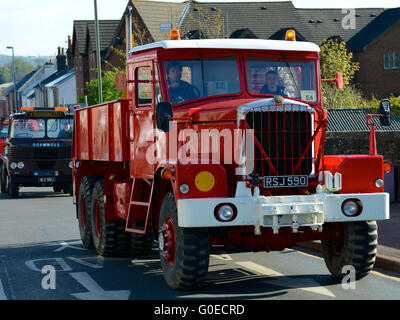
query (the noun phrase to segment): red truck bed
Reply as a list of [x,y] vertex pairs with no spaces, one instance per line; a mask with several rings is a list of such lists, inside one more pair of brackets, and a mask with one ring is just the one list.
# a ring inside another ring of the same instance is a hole
[[129,161],[129,141],[127,117],[129,100],[119,100],[75,110],[75,125],[74,158],[85,160],[107,161],[122,162]]

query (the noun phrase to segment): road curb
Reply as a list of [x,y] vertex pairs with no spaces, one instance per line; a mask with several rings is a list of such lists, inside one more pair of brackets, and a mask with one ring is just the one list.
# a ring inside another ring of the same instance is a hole
[[[393,272],[400,273],[400,261],[387,256],[381,255],[378,253],[374,266],[385,270]],[[307,242],[301,242],[296,244],[296,247],[301,248],[307,249],[318,252],[322,252],[322,250],[321,245],[319,241],[309,241]]]

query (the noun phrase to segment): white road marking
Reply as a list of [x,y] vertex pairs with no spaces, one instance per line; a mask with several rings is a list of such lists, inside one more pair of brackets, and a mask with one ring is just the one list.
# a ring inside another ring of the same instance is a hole
[[59,252],[67,248],[70,248],[78,250],[82,250],[84,251],[88,249],[85,248],[77,247],[69,245],[67,242],[60,242],[61,247],[60,247],[52,251],[55,252]]
[[[104,266],[104,257],[100,256],[96,256],[98,257],[81,257],[80,259],[73,257],[68,257],[68,259],[85,266],[95,269],[102,269]],[[82,259],[88,259],[86,260],[93,259],[91,260],[96,259],[96,263],[90,263]]]
[[1,279],[0,280],[0,300],[8,300],[6,295],[5,294],[3,285]]
[[211,257],[214,258],[226,261],[231,261],[233,260],[231,256],[228,254],[221,254],[215,255],[217,254],[211,254]]
[[88,273],[84,272],[78,272],[76,273],[70,273],[70,275],[84,287],[89,291],[87,292],[78,293],[70,294],[73,296],[81,300],[128,300],[131,294],[131,290],[124,290],[106,291],[102,288],[95,282]]
[[30,270],[37,272],[41,272],[42,268],[38,268],[35,263],[41,261],[47,261],[47,263],[42,263],[45,265],[50,265],[52,266],[57,265],[61,267],[61,269],[56,269],[56,271],[62,271],[67,272],[72,271],[72,269],[66,262],[63,258],[47,258],[43,259],[39,259],[26,261],[25,264]]
[[235,263],[245,268],[258,273],[269,276],[274,277],[279,277],[279,279],[264,280],[261,282],[274,285],[284,287],[299,289],[331,297],[336,297],[331,291],[322,286],[316,281],[312,279],[306,278],[300,279],[298,278],[294,279],[286,277],[282,274],[274,270],[250,261],[240,261]]

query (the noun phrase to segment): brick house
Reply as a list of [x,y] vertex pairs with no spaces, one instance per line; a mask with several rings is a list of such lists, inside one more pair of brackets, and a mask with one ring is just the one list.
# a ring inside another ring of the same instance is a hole
[[[131,15],[131,32],[133,40],[133,46],[146,44],[152,42],[169,39],[169,31],[161,31],[161,24],[171,24],[173,28],[177,27],[187,7],[187,3],[158,2],[152,1],[135,1],[133,2],[129,0],[127,4],[127,8],[123,14],[115,34],[113,38],[112,43],[115,48],[128,54],[129,49],[126,39],[128,39],[127,24],[130,6],[132,8]],[[125,61],[122,60],[121,55],[110,49],[106,56],[111,65],[121,68],[125,65]]]
[[[373,93],[380,99],[391,93],[398,94],[400,90],[398,86],[400,74],[398,67],[398,60],[400,48],[400,8],[389,9],[377,8],[359,8],[354,11],[338,9],[309,9],[295,8],[291,1],[269,2],[187,2],[182,3],[147,1],[133,1],[129,0],[121,19],[110,21],[106,31],[105,22],[99,22],[102,36],[102,59],[107,60],[111,65],[121,68],[125,65],[124,57],[112,50],[111,46],[128,53],[127,16],[131,11],[133,45],[137,45],[168,39],[168,32],[162,31],[161,25],[169,24],[174,28],[179,28],[183,39],[201,38],[206,33],[200,28],[205,25],[200,10],[206,10],[211,18],[220,13],[220,26],[215,27],[219,33],[219,37],[230,38],[284,39],[286,29],[296,29],[297,41],[309,41],[320,45],[324,39],[337,38],[346,42],[348,49],[353,52],[354,60],[360,62],[360,70],[354,79],[368,99]],[[74,33],[72,41],[72,51],[76,66],[78,97],[84,95],[84,83],[97,78],[95,52],[94,21],[74,21]],[[106,64],[103,69],[110,70],[110,66]],[[116,31],[111,35],[112,27]],[[371,65],[373,72],[371,76]]]
[[[73,35],[68,54],[69,54],[75,68],[76,76],[76,82],[77,96],[78,98],[85,95],[85,83],[97,78],[96,38],[95,35],[95,22],[92,20],[75,20],[73,26]],[[105,58],[120,21],[118,20],[99,20],[100,46],[102,65],[102,69],[105,68]]]
[[349,41],[348,44],[354,53],[355,60],[359,61],[360,65],[369,67],[361,67],[359,71],[356,75],[355,81],[362,85],[362,89],[366,95],[370,96],[373,94],[379,98],[384,97],[392,93],[396,95],[400,95],[400,75],[399,66],[400,44],[400,8],[396,8],[386,10],[376,18]]

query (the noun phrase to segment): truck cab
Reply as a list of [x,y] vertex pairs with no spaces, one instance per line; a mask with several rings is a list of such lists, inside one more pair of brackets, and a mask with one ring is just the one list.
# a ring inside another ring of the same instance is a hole
[[56,107],[55,109],[35,109],[31,107],[22,107],[20,112],[10,115],[9,125],[6,138],[4,151],[1,155],[2,163],[0,170],[0,180],[2,193],[7,193],[12,197],[18,197],[20,187],[37,187],[52,186],[55,192],[72,193],[72,175],[71,170],[72,166],[71,157],[73,114],[68,112],[67,108]]

